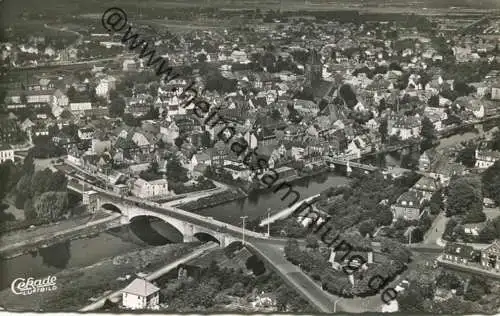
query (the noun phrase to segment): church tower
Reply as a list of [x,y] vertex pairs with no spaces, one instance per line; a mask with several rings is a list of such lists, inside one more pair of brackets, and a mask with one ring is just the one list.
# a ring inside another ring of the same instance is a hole
[[319,53],[318,53],[316,49],[312,49],[309,53],[309,57],[305,67],[306,85],[311,87],[317,84],[321,81],[322,77],[323,66],[321,62],[321,57]]

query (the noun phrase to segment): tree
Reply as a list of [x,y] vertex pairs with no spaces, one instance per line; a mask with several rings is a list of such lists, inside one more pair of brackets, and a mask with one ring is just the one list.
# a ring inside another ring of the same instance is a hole
[[371,236],[373,234],[376,227],[374,221],[370,219],[369,219],[360,223],[359,227],[358,228],[359,231],[362,236],[370,235]]
[[383,144],[384,142],[385,144],[388,133],[388,123],[387,119],[385,119],[381,121],[379,127],[379,132],[381,136],[381,140]]
[[37,199],[34,204],[35,211],[37,215],[37,218],[42,218],[47,219],[51,221],[55,221],[59,219],[67,209],[68,203],[68,198],[66,192],[47,192],[41,194]]
[[291,261],[296,260],[300,255],[301,250],[300,250],[298,242],[296,239],[288,239],[284,248],[284,252],[287,259]]
[[278,109],[274,109],[271,113],[271,118],[275,121],[280,121],[282,118],[281,113]]
[[16,166],[9,160],[0,164],[0,201],[4,200],[3,199],[12,188],[15,180],[17,179],[17,173]]
[[358,103],[355,92],[353,90],[350,85],[346,84],[345,84],[341,86],[339,90],[339,94],[344,101],[346,102],[347,106],[351,108],[355,106]]
[[439,95],[433,95],[429,98],[428,103],[428,105],[432,107],[438,107],[439,105]]
[[206,131],[202,133],[201,138],[201,145],[204,147],[208,148],[212,147],[212,141],[210,135],[211,134],[207,131]]
[[207,57],[206,54],[202,53],[201,53],[197,55],[197,59],[199,63],[203,63],[207,61]]
[[46,190],[48,191],[52,191],[61,192],[66,191],[67,185],[67,180],[66,175],[61,171],[59,170],[55,172],[52,172],[46,184],[47,185]]
[[423,139],[422,138],[421,147],[421,151],[424,152],[428,149],[432,148],[437,138],[436,132],[433,124],[429,118],[425,116],[422,120],[422,124],[421,135]]
[[448,201],[447,216],[464,214],[464,215],[470,212],[482,212],[483,207],[482,186],[478,178],[471,177],[456,177],[451,179],[448,190]]
[[33,200],[29,198],[25,201],[25,202],[23,207],[26,220],[33,220],[37,218],[37,214],[35,210]]
[[32,197],[31,186],[32,188],[32,175],[30,174],[24,174],[19,180],[16,186],[16,199],[15,204],[17,208],[22,209],[26,200],[27,199],[31,197]]
[[379,107],[378,109],[379,113],[382,113],[387,107],[385,98],[382,98],[379,103]]
[[385,208],[384,209],[380,211],[378,216],[377,219],[377,224],[380,225],[385,225],[383,226],[390,225],[392,222],[393,218],[393,214],[389,209]]
[[32,188],[31,192],[33,193],[33,196],[39,195],[39,194],[47,192],[48,182],[49,181],[52,174],[52,172],[48,169],[43,169],[45,170],[38,171],[35,173],[32,179]]
[[126,106],[125,103],[124,99],[120,97],[115,97],[111,99],[111,102],[109,106],[109,112],[112,117],[119,117],[123,116],[125,109]]
[[277,289],[276,303],[278,311],[285,312],[287,311],[287,307],[294,297],[293,293],[290,290],[286,285],[282,285]]
[[181,148],[184,143],[184,138],[182,137],[178,137],[174,140],[174,144],[179,148]]
[[238,297],[242,297],[246,294],[246,290],[244,284],[240,282],[236,282],[232,287],[231,291],[232,295],[234,295]]
[[464,220],[464,223],[480,223],[485,221],[486,219],[486,214],[482,211],[478,212],[469,212],[466,216]]
[[487,222],[487,223],[479,233],[479,241],[485,243],[489,243],[494,240],[500,237],[500,220],[499,222],[500,217],[498,217],[494,219]]
[[189,180],[188,176],[187,175],[188,170],[182,166],[182,165],[178,157],[174,155],[171,155],[167,160],[166,175],[168,180],[174,182],[183,183]]
[[500,160],[497,161],[491,166],[483,172],[482,177],[482,182],[484,186],[484,191],[485,195],[491,198],[495,201],[497,205],[500,205]]
[[468,285],[467,290],[464,294],[464,299],[470,301],[476,301],[480,299],[485,295],[490,293],[490,289],[487,280],[486,280],[481,277],[472,276],[469,282],[469,287]]
[[455,219],[451,218],[446,224],[445,229],[443,233],[443,237],[448,238],[446,239],[452,240],[454,239],[453,232],[458,223]]
[[497,131],[494,135],[493,139],[491,143],[491,149],[495,151],[500,151],[500,131]]
[[400,296],[398,292],[398,304],[400,311],[408,313],[423,313],[422,304],[425,299],[422,294],[419,287],[410,285],[410,288],[406,291],[402,292]]
[[432,215],[436,215],[440,213],[444,206],[443,200],[442,197],[442,190],[438,190],[433,193],[429,202],[430,211]]
[[454,91],[456,91],[457,92],[459,96],[465,96],[470,94],[471,93],[475,92],[475,88],[466,84],[465,82],[457,80],[454,84]]
[[457,153],[456,161],[461,163],[465,166],[470,168],[474,167],[476,162],[475,153],[475,145],[471,142],[467,144],[466,144],[465,148],[459,151],[458,155]]
[[138,127],[141,125],[141,121],[130,113],[126,113],[124,114],[123,115],[123,120],[126,125],[132,127]]
[[158,94],[158,92],[159,84],[155,82],[151,82],[153,83],[149,84],[148,89],[149,94],[154,98],[156,98]]
[[306,236],[306,247],[310,248],[315,249],[319,247],[318,239],[317,236],[313,235],[314,234],[310,234]]
[[30,174],[34,173],[35,168],[34,161],[33,153],[30,151],[29,151],[23,162],[23,173],[26,174]]
[[395,260],[401,263],[407,263],[410,261],[412,254],[411,256],[411,251],[404,246],[397,242],[387,238],[382,238],[381,243],[381,250],[383,253],[387,253],[389,257],[393,260]]
[[411,152],[410,154],[404,155],[401,159],[401,167],[404,168],[414,170],[418,169],[418,158],[414,155]]

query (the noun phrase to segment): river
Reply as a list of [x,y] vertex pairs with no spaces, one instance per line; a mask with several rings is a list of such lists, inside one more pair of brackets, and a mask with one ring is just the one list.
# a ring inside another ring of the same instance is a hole
[[[144,223],[138,222],[132,222],[131,224],[114,229],[90,238],[71,240],[45,248],[40,249],[36,252],[30,253],[9,259],[0,261],[0,289],[4,289],[10,286],[11,282],[16,278],[43,277],[56,273],[65,269],[88,266],[109,257],[118,255],[151,245],[165,244],[162,238],[149,229],[144,229],[139,225],[150,225],[164,237],[177,242],[171,232],[157,222]],[[249,220],[266,216],[268,207],[273,211],[278,211],[286,207],[293,198],[293,194],[283,201],[281,199],[286,191],[284,189],[275,194],[271,191],[251,194],[248,198],[201,210],[198,213],[237,225],[241,222],[240,216],[248,215]],[[331,172],[304,179],[297,180],[292,183],[295,190],[300,193],[300,198],[304,199],[320,192],[332,186],[343,185],[349,182],[347,178]]]
[[[247,198],[208,208],[197,211],[195,212],[199,214],[212,217],[218,220],[226,222],[235,225],[241,225],[241,216],[248,216],[248,220],[250,220],[267,216],[267,211],[270,207],[272,214],[286,208],[290,202],[294,199],[295,194],[290,194],[285,200],[281,200],[287,191],[285,187],[276,193],[271,190],[262,192],[252,193]],[[300,195],[300,199],[305,199],[333,186],[344,185],[349,183],[349,179],[332,172],[326,173],[298,180],[292,182],[293,189],[297,191]]]
[[90,238],[70,240],[45,248],[41,248],[36,252],[29,253],[9,259],[0,261],[0,289],[4,289],[10,286],[11,282],[16,278],[43,277],[56,273],[65,269],[88,266],[108,257],[114,256],[138,249],[145,246],[145,244],[130,234],[128,226],[123,226]]

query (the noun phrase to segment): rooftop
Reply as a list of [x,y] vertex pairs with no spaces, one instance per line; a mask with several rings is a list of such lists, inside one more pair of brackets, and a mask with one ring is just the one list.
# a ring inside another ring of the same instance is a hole
[[129,284],[126,288],[121,291],[124,293],[133,294],[138,296],[142,296],[146,297],[159,291],[160,289],[148,281],[140,278],[136,278],[133,282]]

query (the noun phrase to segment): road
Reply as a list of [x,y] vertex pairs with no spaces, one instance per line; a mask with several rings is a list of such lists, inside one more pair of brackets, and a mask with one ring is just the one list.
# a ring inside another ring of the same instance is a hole
[[[282,246],[277,244],[274,245],[268,241],[264,240],[256,240],[250,238],[251,243],[250,248],[252,248],[268,261],[272,262],[272,265],[276,272],[282,276],[286,282],[296,290],[314,306],[317,306],[322,312],[331,313],[341,311],[351,313],[376,312],[380,312],[383,304],[379,295],[361,298],[342,298],[323,290],[320,284],[312,279],[299,268],[286,260]],[[334,306],[337,300],[336,311]]]
[[440,240],[444,232],[447,223],[449,219],[445,215],[443,210],[435,219],[432,224],[428,231],[425,235],[422,244],[429,245],[436,245],[436,244],[440,245]]
[[[318,284],[298,268],[286,260],[282,249],[287,240],[279,239],[269,239],[265,235],[249,231],[246,232],[248,242],[247,246],[269,263],[282,278],[314,306],[324,313],[333,313],[336,300],[337,310],[353,313],[372,312],[380,311],[383,304],[379,295],[370,297],[348,299],[332,295],[322,289],[320,284]],[[160,207],[158,204],[131,197],[123,197],[96,187],[92,186],[94,190],[98,191],[103,198],[111,200],[119,205],[125,203],[135,205],[143,209],[148,209],[159,214],[164,214],[197,225],[208,228],[215,231],[222,230],[231,235],[240,238],[241,234],[241,228],[199,215],[187,212],[171,207]],[[375,250],[378,245],[374,245]]]

